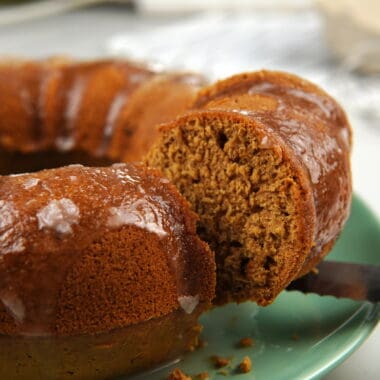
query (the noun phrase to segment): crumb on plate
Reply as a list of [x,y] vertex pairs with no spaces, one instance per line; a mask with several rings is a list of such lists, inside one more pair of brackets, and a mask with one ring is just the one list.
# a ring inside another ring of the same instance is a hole
[[251,359],[247,356],[245,356],[242,361],[241,361],[239,365],[239,369],[241,373],[246,373],[250,372],[252,368],[252,364]]
[[231,359],[221,357],[217,356],[214,356],[211,358],[214,364],[217,368],[221,368],[226,366],[230,364],[231,360]]
[[199,380],[206,380],[210,379],[210,376],[208,372],[206,371],[201,373],[200,373],[196,375],[196,379]]
[[179,368],[176,368],[169,374],[168,379],[169,380],[192,380],[192,378],[183,373]]
[[228,376],[229,375],[229,371],[225,369],[223,369],[219,371],[218,370],[217,374],[225,376]]
[[239,342],[239,347],[244,348],[248,347],[252,347],[254,344],[254,340],[252,338],[248,337],[246,337],[242,338]]

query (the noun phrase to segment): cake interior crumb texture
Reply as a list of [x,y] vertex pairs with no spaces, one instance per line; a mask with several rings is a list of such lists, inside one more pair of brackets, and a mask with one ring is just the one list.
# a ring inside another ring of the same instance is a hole
[[224,117],[217,114],[194,113],[173,128],[163,128],[161,144],[150,151],[146,160],[149,165],[160,168],[190,202],[199,215],[198,232],[202,239],[206,240],[216,253],[218,282],[216,303],[252,299],[262,305],[269,304],[291,279],[299,253],[305,249],[304,244],[299,238],[301,229],[306,227],[298,201],[302,196],[302,189],[298,182],[289,160],[283,160],[283,151],[279,145],[272,144],[250,124],[246,124],[243,118]]

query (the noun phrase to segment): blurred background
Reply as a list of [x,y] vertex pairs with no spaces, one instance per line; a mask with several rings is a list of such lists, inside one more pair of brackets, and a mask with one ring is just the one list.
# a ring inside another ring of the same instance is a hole
[[[374,0],[233,0],[133,0],[72,0],[8,1],[0,0],[0,57],[17,56],[39,58],[55,55],[63,55],[85,59],[108,56],[123,56],[139,61],[147,61],[157,68],[199,71],[216,80],[238,72],[264,68],[290,71],[310,79],[323,87],[341,103],[347,112],[354,130],[353,170],[355,190],[380,217],[380,0]],[[378,354],[380,347],[380,327],[351,358],[327,376],[327,380],[378,379],[380,372]]]

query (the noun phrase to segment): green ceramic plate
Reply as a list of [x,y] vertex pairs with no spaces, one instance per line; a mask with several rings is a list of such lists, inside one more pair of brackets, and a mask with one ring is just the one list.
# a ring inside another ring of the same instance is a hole
[[[316,295],[305,295],[298,292],[283,292],[272,306],[261,308],[250,302],[238,305],[233,304],[218,308],[204,315],[201,320],[204,327],[203,338],[209,345],[187,355],[179,362],[149,374],[145,374],[137,377],[152,380],[165,379],[172,368],[179,367],[187,374],[194,375],[207,370],[212,379],[260,380],[267,379],[275,380],[318,379],[343,361],[364,341],[376,324],[380,315],[380,305]],[[380,264],[380,225],[372,213],[356,196],[353,203],[351,216],[329,259]],[[232,358],[231,364],[227,369],[227,373],[221,374],[213,368],[210,357],[214,355]],[[238,374],[236,370],[237,365],[244,356],[250,356],[254,368],[250,374]],[[252,337],[255,343],[252,348],[237,348],[237,341],[246,336]]]

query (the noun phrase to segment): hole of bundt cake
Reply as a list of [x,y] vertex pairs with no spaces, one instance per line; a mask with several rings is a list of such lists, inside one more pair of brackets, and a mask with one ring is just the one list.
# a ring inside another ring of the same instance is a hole
[[297,238],[298,225],[296,218],[298,208],[295,200],[299,191],[299,185],[293,178],[293,173],[288,161],[283,161],[281,150],[260,146],[262,137],[240,122],[233,123],[225,118],[203,116],[187,119],[176,128],[166,131],[160,144],[148,154],[147,163],[161,169],[167,177],[173,181],[198,214],[200,219],[197,231],[210,245],[216,253],[218,282],[217,283],[217,304],[229,300],[238,300],[253,299],[262,304],[268,304],[286,283],[295,251],[299,245]]
[[82,164],[88,166],[108,166],[114,162],[104,157],[94,157],[82,151],[60,152],[50,150],[52,151],[44,151],[32,153],[22,153],[16,152],[0,151],[0,175],[19,174],[17,173],[33,172],[45,169],[55,168],[72,164]]

